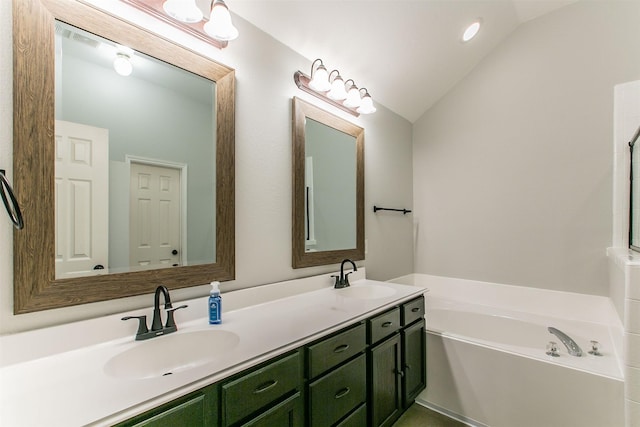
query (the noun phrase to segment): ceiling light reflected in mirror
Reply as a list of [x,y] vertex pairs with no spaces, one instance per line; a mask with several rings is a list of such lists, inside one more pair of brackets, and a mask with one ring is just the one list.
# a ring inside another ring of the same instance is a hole
[[481,25],[481,21],[479,18],[467,27],[463,33],[462,38],[462,42],[467,42],[474,38],[478,33],[480,29]]

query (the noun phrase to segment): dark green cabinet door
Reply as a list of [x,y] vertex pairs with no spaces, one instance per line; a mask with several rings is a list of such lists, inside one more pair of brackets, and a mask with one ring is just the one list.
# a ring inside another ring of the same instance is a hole
[[371,380],[370,397],[368,405],[370,409],[370,425],[376,427],[385,426],[391,426],[400,415],[402,411],[401,380],[401,341],[400,334],[396,334],[370,350],[370,361],[369,372]]
[[426,388],[426,344],[424,324],[424,319],[407,328],[402,331],[402,364],[404,373],[402,390],[403,394],[403,406],[406,408],[411,405],[419,393]]

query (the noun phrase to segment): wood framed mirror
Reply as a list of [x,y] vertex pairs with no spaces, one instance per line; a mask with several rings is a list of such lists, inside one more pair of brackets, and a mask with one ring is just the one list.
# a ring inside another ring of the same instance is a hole
[[337,263],[347,258],[355,261],[364,259],[364,129],[302,100],[293,97],[293,197],[292,262],[293,268],[299,268]]
[[[234,199],[235,81],[234,70],[92,7],[71,0],[21,0],[13,2],[14,84],[14,179],[16,193],[24,215],[25,228],[14,233],[14,313],[18,314],[151,293],[160,283],[172,289],[201,285],[214,280],[231,280],[235,278],[235,218]],[[179,68],[214,83],[215,93],[211,102],[215,118],[211,118],[211,135],[215,136],[211,150],[211,170],[215,169],[214,180],[210,185],[215,206],[212,210],[215,216],[210,226],[215,239],[213,260],[203,263],[195,262],[136,268],[123,272],[99,274],[86,277],[66,277],[56,274],[56,257],[58,253],[56,238],[56,216],[57,204],[54,159],[56,155],[56,94],[55,73],[56,25],[60,22],[75,27]]]

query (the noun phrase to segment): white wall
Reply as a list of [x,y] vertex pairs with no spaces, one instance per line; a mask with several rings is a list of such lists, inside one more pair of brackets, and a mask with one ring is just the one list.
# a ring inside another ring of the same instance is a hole
[[[350,120],[365,129],[365,221],[368,252],[366,262],[368,278],[384,280],[413,272],[411,217],[396,216],[385,218],[374,215],[371,209],[374,203],[400,204],[411,209],[411,124],[380,105],[376,114],[355,118],[325,105],[298,90],[293,80],[295,70],[309,71],[311,60],[302,57],[240,18],[234,18],[241,36],[222,51],[198,41],[190,39],[178,31],[161,24],[115,0],[90,0],[95,4],[133,20],[139,25],[161,31],[164,35],[236,69],[237,88],[236,95],[236,280],[222,284],[222,292],[337,270],[335,265],[294,270],[291,266],[291,115],[291,97],[297,96]],[[151,295],[16,316],[12,315],[13,285],[13,249],[11,224],[2,212],[0,218],[0,333],[6,333],[103,315],[151,305]],[[11,2],[1,1],[0,10],[0,168],[6,168],[12,177],[12,111]],[[175,300],[208,294],[207,286],[172,292]]]
[[606,295],[608,275],[605,249],[612,243],[612,184],[613,88],[615,84],[637,79],[640,73],[640,28],[637,24],[640,11],[639,2],[580,2],[524,24],[489,55],[452,91],[414,124],[414,201],[418,222],[416,238],[415,265],[416,272],[551,289]]

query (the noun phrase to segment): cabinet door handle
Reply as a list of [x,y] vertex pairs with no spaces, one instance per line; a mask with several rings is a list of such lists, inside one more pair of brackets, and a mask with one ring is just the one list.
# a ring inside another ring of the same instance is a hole
[[335,395],[335,399],[339,399],[345,396],[350,392],[350,388],[349,387],[345,387],[337,392]]
[[415,313],[420,311],[420,308],[418,307],[414,307],[416,308],[412,308],[411,312]]
[[277,380],[269,380],[259,385],[253,392],[255,394],[259,394],[264,392],[270,389],[275,386],[278,382]]
[[405,375],[405,373],[401,370],[396,370],[395,373],[401,377],[404,377]]
[[385,328],[389,327],[394,323],[390,321],[388,321],[383,323],[382,323],[381,327]]
[[340,353],[346,351],[350,346],[347,344],[342,344],[334,349],[334,353]]

